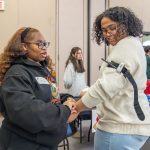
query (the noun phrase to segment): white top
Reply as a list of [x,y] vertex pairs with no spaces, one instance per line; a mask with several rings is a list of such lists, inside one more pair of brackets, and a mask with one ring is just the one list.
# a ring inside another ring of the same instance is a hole
[[149,40],[144,42],[143,41],[143,46],[150,46],[150,41]]
[[130,82],[122,74],[118,73],[115,69],[108,67],[104,61],[100,70],[100,74],[99,78],[94,85],[91,86],[86,94],[82,97],[82,101],[87,107],[91,108],[97,105],[97,113],[100,119],[99,123],[97,125],[98,128],[105,131],[113,133],[130,134],[145,135],[150,136],[150,107],[146,95],[144,94],[144,90],[146,87],[146,60],[144,51],[141,43],[138,38],[130,36],[119,41],[116,45],[112,47],[112,50],[107,60],[109,61],[113,61],[117,63],[124,63],[127,69],[129,70],[137,84],[138,88],[138,99],[141,107],[145,115],[145,121],[140,121],[137,116],[133,105],[134,97],[134,93],[133,88]]
[[82,89],[86,88],[87,86],[86,87],[85,76],[85,72],[81,73],[75,72],[74,68],[72,63],[70,62],[67,66],[64,73],[64,85],[66,89],[66,91],[67,93],[72,95],[73,96],[79,96]]

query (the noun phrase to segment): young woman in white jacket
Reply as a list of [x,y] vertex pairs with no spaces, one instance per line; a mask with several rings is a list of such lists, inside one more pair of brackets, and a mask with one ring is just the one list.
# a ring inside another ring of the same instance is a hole
[[[139,150],[150,136],[150,109],[148,101],[146,95],[144,94],[144,90],[146,87],[146,83],[147,79],[146,74],[146,60],[142,44],[139,38],[142,33],[143,26],[140,20],[136,17],[134,13],[128,9],[123,7],[114,7],[108,9],[104,12],[98,15],[94,23],[93,35],[98,45],[100,45],[104,41],[107,45],[111,45],[111,51],[106,61],[109,62],[109,65],[105,62],[102,65],[100,71],[98,80],[91,86],[86,94],[76,103],[76,107],[79,112],[83,111],[86,107],[91,108],[96,106],[98,116],[100,119],[97,124],[97,129],[95,134],[94,145],[94,150],[134,150]],[[133,79],[132,84],[130,83],[131,79],[131,75]],[[114,69],[114,65],[118,66],[117,69]],[[125,70],[121,70],[121,66],[125,66],[122,68]],[[130,74],[128,73],[132,74],[128,77],[126,76]],[[110,64],[113,64],[113,68]],[[137,94],[135,91],[136,88]]]
[[70,54],[66,62],[66,66],[64,74],[64,86],[66,90],[66,92],[72,95],[73,96],[79,96],[81,91],[82,90],[86,88],[87,88],[86,82],[85,79],[85,69],[83,63],[82,51],[81,48],[77,47],[73,47],[71,50]]

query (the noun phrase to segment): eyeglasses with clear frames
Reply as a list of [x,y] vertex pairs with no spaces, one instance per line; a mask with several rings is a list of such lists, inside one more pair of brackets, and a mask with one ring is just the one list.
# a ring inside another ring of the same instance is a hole
[[36,44],[37,45],[39,49],[43,49],[44,50],[48,48],[50,44],[50,42],[44,41],[40,41],[38,42],[25,42],[23,43],[32,44]]

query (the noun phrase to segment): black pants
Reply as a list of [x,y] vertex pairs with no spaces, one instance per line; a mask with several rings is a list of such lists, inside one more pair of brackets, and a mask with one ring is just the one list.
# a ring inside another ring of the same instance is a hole
[[35,143],[33,143],[33,142],[19,136],[15,134],[4,128],[0,128],[0,150],[57,150],[57,147],[48,147]]

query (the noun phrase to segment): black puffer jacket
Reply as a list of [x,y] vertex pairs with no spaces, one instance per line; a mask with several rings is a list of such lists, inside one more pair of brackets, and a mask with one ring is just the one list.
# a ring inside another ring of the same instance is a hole
[[[31,143],[41,145],[48,147],[57,147],[58,143],[59,143],[66,137],[67,120],[70,114],[70,110],[66,106],[57,104],[55,105],[51,103],[52,96],[51,94],[50,85],[46,79],[49,74],[44,62],[40,65],[25,58],[22,58],[17,60],[7,72],[5,76],[4,82],[2,86],[2,93],[4,105],[6,110],[5,113],[5,118],[2,125],[1,129],[0,138],[0,145],[2,145],[1,140],[3,137],[2,130],[8,130],[9,132],[18,136],[21,138],[25,139]],[[11,139],[9,142],[11,143]]]

